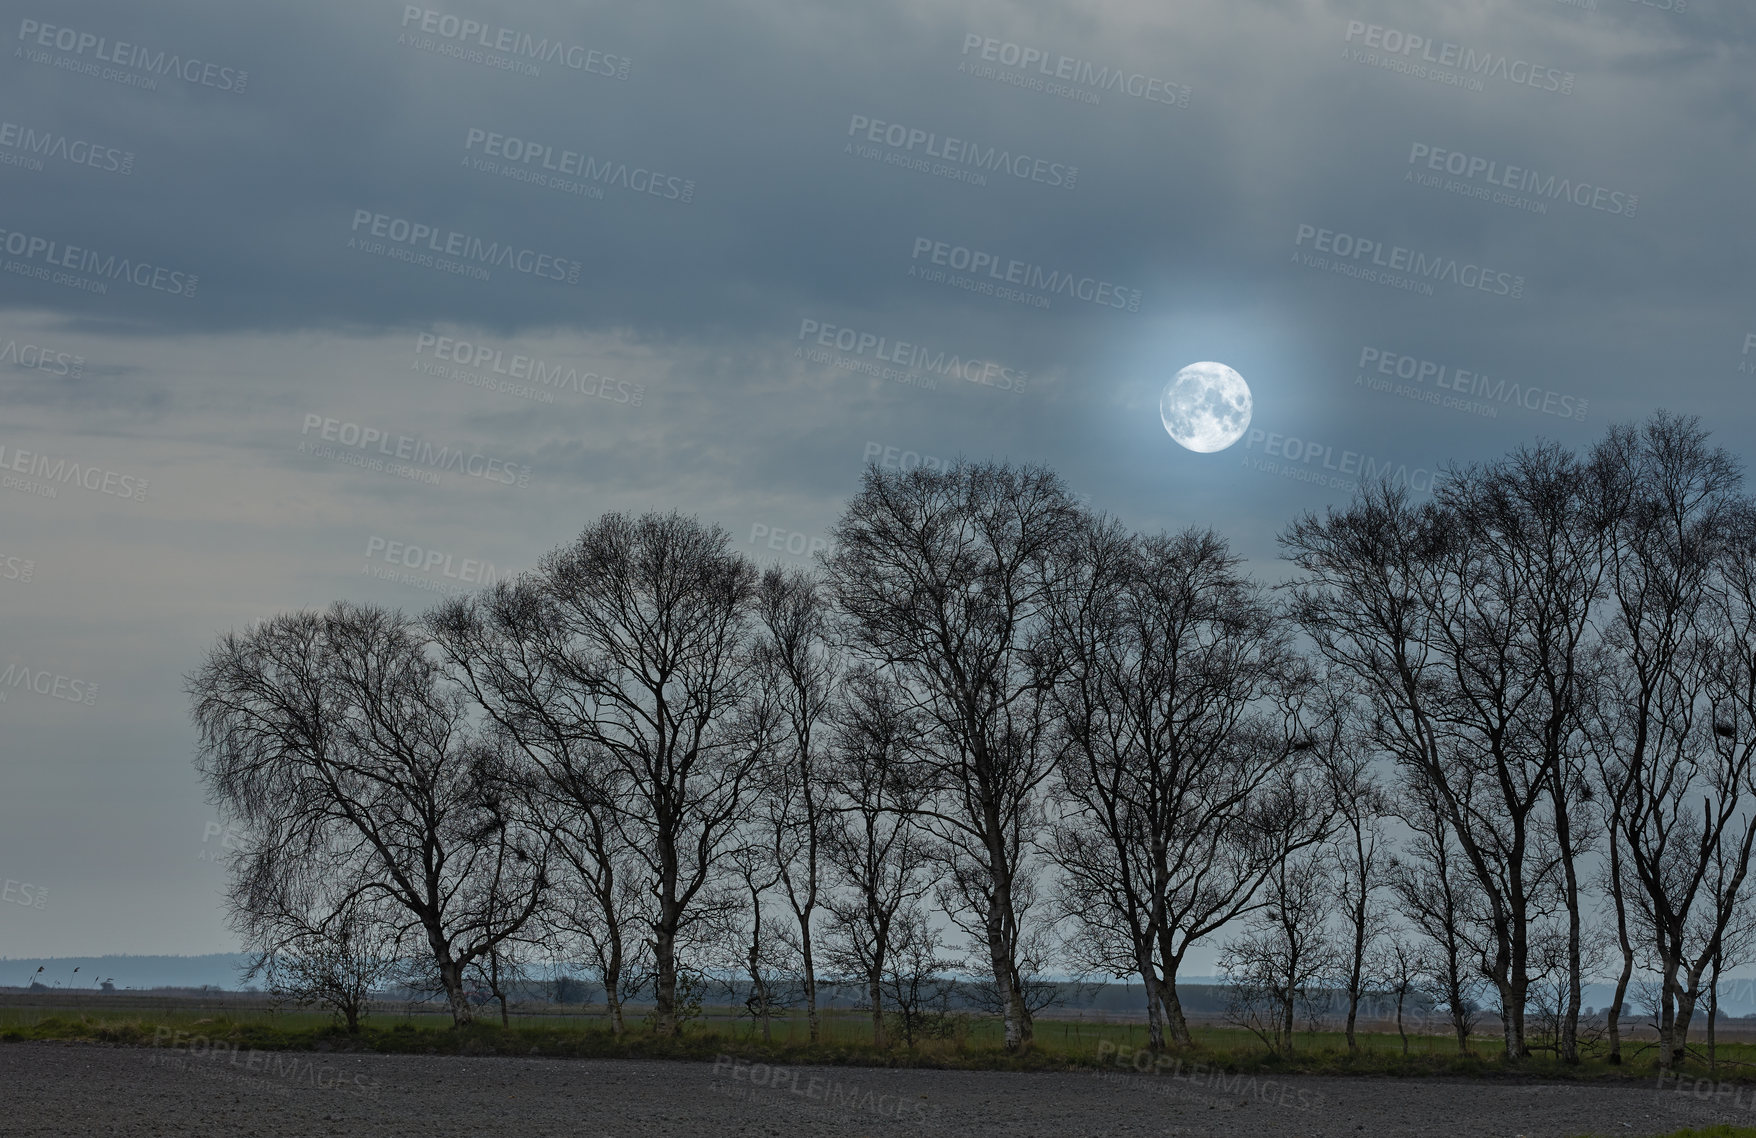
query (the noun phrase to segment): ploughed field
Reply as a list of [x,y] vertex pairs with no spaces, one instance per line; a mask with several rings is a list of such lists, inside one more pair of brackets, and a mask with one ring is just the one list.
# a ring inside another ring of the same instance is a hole
[[1145,1075],[1121,1072],[1027,1073],[826,1067],[779,1068],[726,1059],[713,1063],[265,1051],[30,1042],[0,1044],[0,1135],[171,1135],[530,1136],[898,1135],[909,1134],[1040,1136],[1215,1135],[1255,1138],[1371,1135],[1500,1136],[1652,1135],[1717,1123],[1756,1125],[1756,1088],[1658,1087],[1655,1081],[1616,1085],[1302,1076],[1218,1075],[1188,1070]]

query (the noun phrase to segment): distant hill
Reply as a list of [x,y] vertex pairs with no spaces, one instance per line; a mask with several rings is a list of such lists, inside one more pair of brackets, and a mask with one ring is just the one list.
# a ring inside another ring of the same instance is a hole
[[[146,990],[158,988],[242,990],[241,974],[249,959],[245,954],[223,953],[193,956],[119,955],[90,957],[0,958],[0,988],[25,988],[34,982],[44,987],[93,992],[108,978],[117,990]],[[1141,986],[1112,983],[1095,986],[1066,986],[1063,991],[1058,1014],[1089,1012],[1129,1015],[1141,1012],[1144,996]],[[1190,976],[1179,979],[1178,989],[1183,1005],[1190,1016],[1216,1016],[1223,1012],[1226,996],[1217,976]],[[1724,1016],[1736,1017],[1756,1014],[1756,979],[1729,976],[1722,981],[1721,1008]],[[1583,1004],[1600,1010],[1612,997],[1611,985],[1595,982],[1584,985]],[[826,1006],[853,1006],[852,994],[826,989],[822,994]],[[1640,1004],[1640,992],[1629,992],[1630,1004]],[[600,998],[594,992],[584,998]]]
[[117,989],[196,988],[207,986],[233,990],[241,988],[240,973],[249,964],[246,955],[233,953],[195,956],[115,955],[92,957],[0,958],[0,987],[27,987],[33,981],[46,987],[94,991],[102,980],[110,978]]

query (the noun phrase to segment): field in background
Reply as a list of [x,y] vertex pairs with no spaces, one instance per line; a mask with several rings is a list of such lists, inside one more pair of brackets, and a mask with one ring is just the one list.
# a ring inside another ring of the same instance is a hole
[[[870,1020],[863,1012],[838,1010],[823,1014],[822,1040],[812,1046],[803,1013],[781,1014],[771,1022],[771,1040],[764,1043],[758,1024],[732,1008],[713,1007],[686,1025],[682,1039],[658,1039],[645,1032],[640,1009],[628,1009],[628,1036],[615,1038],[600,1006],[515,1005],[508,1029],[501,1026],[498,1006],[478,1008],[478,1022],[463,1032],[452,1030],[449,1015],[431,1005],[383,1004],[375,1008],[359,1037],[349,1038],[324,1011],[277,1010],[264,995],[216,992],[88,994],[0,991],[0,1041],[54,1039],[185,1047],[192,1038],[257,1049],[362,1049],[393,1052],[711,1059],[723,1053],[792,1063],[1044,1070],[1127,1067],[1146,1046],[1146,1025],[1111,1014],[1084,1012],[1042,1017],[1037,1023],[1035,1046],[1025,1055],[1007,1054],[997,1018],[958,1014],[940,1022],[936,1036],[878,1050],[872,1046]],[[1348,1055],[1341,1030],[1299,1033],[1292,1058],[1271,1055],[1254,1035],[1234,1026],[1210,1021],[1191,1023],[1197,1048],[1185,1058],[1230,1070],[1501,1076],[1501,1041],[1490,1031],[1472,1036],[1470,1056],[1459,1056],[1452,1035],[1411,1029],[1406,1058],[1392,1022],[1362,1022],[1359,1054]],[[1539,1054],[1521,1072],[1555,1078],[1656,1078],[1653,1032],[1637,1025],[1624,1033],[1625,1064],[1615,1068],[1603,1061],[1601,1048],[1571,1069]],[[1748,1023],[1722,1024],[1712,1068],[1699,1038],[1683,1074],[1756,1082],[1756,1033]]]

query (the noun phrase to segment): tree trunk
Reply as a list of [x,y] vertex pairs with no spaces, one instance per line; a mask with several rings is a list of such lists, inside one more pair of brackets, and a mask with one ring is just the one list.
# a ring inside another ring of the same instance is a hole
[[1719,1054],[1716,1047],[1716,1030],[1719,1023],[1719,965],[1722,961],[1718,950],[1714,950],[1714,972],[1707,985],[1707,1071],[1716,1078],[1719,1073]]
[[444,988],[455,1026],[463,1026],[472,1022],[473,1016],[464,989],[461,967],[451,958],[448,950],[441,949],[437,962],[441,981]]
[[[993,875],[994,892],[985,923],[990,957],[1003,1014],[1006,1047],[1008,1051],[1019,1051],[1029,1046],[1033,1036],[1033,1026],[1019,986],[1015,965],[1017,923],[1013,908],[1010,872],[1006,862],[1007,851],[1002,840],[989,842],[987,850]],[[990,820],[990,833],[999,838],[1000,827],[997,818]]]
[[1580,1060],[1578,1046],[1578,1026],[1582,997],[1582,966],[1580,901],[1577,871],[1571,847],[1571,821],[1563,796],[1560,774],[1556,773],[1555,780],[1557,838],[1560,844],[1565,884],[1565,902],[1568,913],[1568,991],[1558,1039],[1559,1058],[1565,1063],[1576,1066]]
[[1456,1036],[1460,1055],[1469,1053],[1468,1030],[1468,1015],[1459,950],[1453,935],[1448,932],[1446,944],[1446,971],[1445,976],[1446,998],[1449,1005],[1453,1030]]
[[680,1031],[676,1002],[677,984],[675,953],[675,927],[668,918],[670,905],[661,903],[661,918],[655,929],[654,950],[656,979],[655,990],[654,1031],[662,1035],[678,1035]]
[[606,1004],[613,1036],[619,1037],[625,1033],[625,1027],[622,1002],[618,989],[619,981],[606,981],[605,990]]
[[489,956],[491,991],[500,1006],[503,1028],[509,1028],[510,1024],[509,1018],[507,998],[501,982],[501,973],[498,949],[492,949]]
[[1700,970],[1687,970],[1688,982],[1686,986],[1679,985],[1677,1013],[1673,1033],[1673,1058],[1676,1063],[1682,1063],[1686,1057],[1688,1035],[1700,995]]
[[1295,1025],[1295,1007],[1292,983],[1289,979],[1287,993],[1283,1001],[1282,1012],[1282,1050],[1288,1056],[1292,1055]]
[[1405,1056],[1409,1054],[1409,1046],[1408,1037],[1404,1025],[1404,1006],[1406,995],[1406,988],[1398,990],[1396,1005],[1396,1022],[1402,1046],[1402,1052]]
[[803,992],[806,1003],[809,1042],[816,1044],[820,1037],[820,1022],[817,1004],[817,989],[811,931],[811,909],[809,905],[799,916],[803,964]]
[[1620,1065],[1622,1061],[1621,1016],[1634,965],[1634,953],[1628,931],[1625,901],[1621,889],[1619,844],[1616,840],[1616,833],[1612,829],[1610,847],[1612,892],[1616,910],[1618,943],[1622,956],[1622,962],[1612,1002],[1606,1012],[1609,1047],[1608,1060],[1611,1065]]
[[1662,990],[1659,1029],[1659,1062],[1661,1071],[1670,1071],[1683,1050],[1677,1038],[1677,1006],[1680,988],[1677,978],[1680,963],[1668,952],[1661,963]]
[[1145,992],[1148,1016],[1149,1049],[1156,1053],[1165,1051],[1165,1037],[1161,1004],[1161,985],[1152,964],[1150,949],[1137,953],[1137,969],[1142,979]]
[[1026,1031],[1023,1019],[1020,1015],[1021,1003],[1015,990],[1010,958],[997,933],[999,922],[997,915],[990,915],[988,922],[989,932],[990,963],[994,974],[1003,1020],[1005,1045],[1008,1051],[1018,1051],[1025,1045]]
[[760,1020],[764,1043],[771,1040],[768,1010],[769,1003],[767,990],[761,971],[761,955],[762,914],[758,891],[752,882],[750,888],[753,905],[753,920],[751,938],[747,954],[747,963],[751,984],[750,998],[755,1004],[756,1017]]
[[1718,1005],[1717,996],[1721,967],[1721,955],[1717,951],[1713,954],[1709,994],[1709,1003],[1707,1027],[1707,1038],[1710,1073],[1717,1077],[1716,1026]]
[[1166,955],[1159,991],[1171,1042],[1181,1047],[1189,1047],[1194,1044],[1176,986],[1176,974],[1181,961]]
[[1356,848],[1359,865],[1363,868],[1359,895],[1355,900],[1353,919],[1354,936],[1348,990],[1348,1008],[1345,1033],[1348,1052],[1355,1053],[1358,1049],[1356,1034],[1357,1013],[1362,985],[1364,966],[1366,924],[1369,895],[1363,871],[1364,853],[1359,847],[1359,838],[1356,831]]
[[868,979],[874,1046],[879,1049],[885,1048],[887,1044],[882,1004],[881,969],[875,967]]
[[1612,1065],[1620,1065],[1622,1061],[1622,1040],[1620,1024],[1621,1014],[1630,982],[1633,968],[1632,947],[1624,946],[1623,960],[1615,988],[1612,1002],[1606,1011],[1607,1029],[1609,1040],[1608,1062]]
[[1522,970],[1515,968],[1515,977],[1511,982],[1496,984],[1500,992],[1506,1062],[1520,1062],[1529,1057],[1525,1042],[1525,1007],[1529,981],[1516,973]]
[[622,954],[620,933],[611,927],[609,958],[603,965],[602,976],[606,1008],[613,1036],[621,1037],[625,1030],[621,992]]
[[625,1031],[621,990],[623,967],[623,950],[621,926],[611,898],[615,879],[608,876],[599,897],[599,907],[605,918],[608,941],[608,957],[603,963],[602,975],[606,1006],[613,1036],[620,1037]]

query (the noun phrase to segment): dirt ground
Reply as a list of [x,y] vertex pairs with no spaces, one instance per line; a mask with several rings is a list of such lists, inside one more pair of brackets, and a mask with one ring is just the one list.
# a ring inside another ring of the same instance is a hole
[[1325,1138],[1356,1135],[1497,1136],[1650,1135],[1723,1120],[1756,1125],[1756,1088],[1600,1086],[1324,1078],[1221,1081],[1203,1072],[1030,1074],[813,1067],[779,1070],[743,1064],[397,1056],[211,1050],[198,1043],[178,1049],[0,1043],[0,1135],[379,1136],[699,1136],[890,1135],[1121,1136],[1150,1135]]

